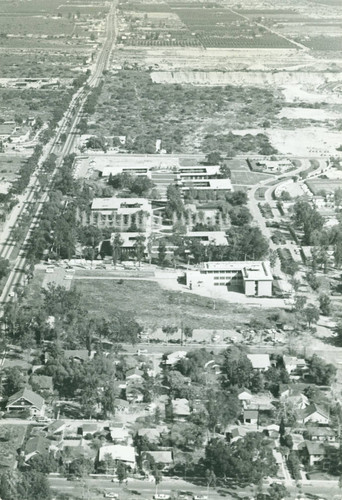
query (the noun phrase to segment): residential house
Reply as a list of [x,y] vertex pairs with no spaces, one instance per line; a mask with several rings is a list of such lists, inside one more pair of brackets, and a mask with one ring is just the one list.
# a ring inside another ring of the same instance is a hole
[[270,359],[269,354],[247,354],[247,356],[250,361],[252,365],[253,369],[261,372],[266,371],[271,367],[271,363]]
[[232,443],[240,439],[245,437],[248,432],[248,430],[243,427],[231,427],[231,426],[227,428],[225,433],[226,437],[227,440]]
[[253,397],[251,392],[247,389],[241,389],[238,393],[238,398],[242,403],[244,407],[250,406],[249,405]]
[[7,412],[15,411],[28,410],[32,416],[44,416],[45,412],[45,402],[43,398],[38,394],[25,387],[16,393],[11,396],[8,400],[6,407]]
[[86,423],[82,424],[82,434],[83,436],[90,435],[94,436],[93,435],[98,432],[99,429],[98,424],[92,423]]
[[187,399],[183,398],[178,398],[180,399],[175,399],[171,402],[173,418],[176,420],[184,420],[189,416],[191,412],[190,411],[189,401]]
[[325,444],[321,442],[305,441],[305,446],[303,450],[304,456],[308,462],[309,466],[314,466],[324,461],[324,458],[326,454],[326,448]]
[[114,444],[128,444],[129,441],[131,441],[131,436],[127,429],[121,425],[117,425],[119,426],[111,426],[110,425],[109,430],[111,437],[111,438]]
[[143,371],[140,370],[136,368],[131,368],[133,369],[128,370],[125,375],[126,381],[128,381],[136,383],[141,383],[143,380]]
[[307,368],[307,364],[304,358],[298,358],[294,356],[288,356],[284,355],[283,358],[283,363],[285,368],[289,375],[293,376],[298,378],[303,375]]
[[244,409],[243,414],[243,422],[248,424],[252,424],[256,425],[258,422],[259,417],[259,413],[258,410],[254,409],[255,410],[248,409]]
[[95,351],[91,351],[90,355],[88,349],[75,349],[73,350],[65,350],[64,353],[64,357],[71,360],[82,363],[87,361],[93,359],[94,355],[95,355]]
[[105,461],[106,455],[110,455],[113,460],[119,460],[123,462],[128,466],[135,467],[136,462],[135,451],[134,447],[130,446],[120,445],[114,444],[116,445],[107,445],[103,446],[99,449],[98,458],[99,462]]
[[158,443],[161,434],[161,430],[158,428],[142,428],[137,431],[138,436],[142,437],[146,437],[147,440],[152,443]]
[[165,364],[171,366],[175,365],[179,360],[185,358],[187,354],[187,351],[175,351],[165,356],[167,357],[165,359]]
[[337,441],[337,437],[335,431],[332,429],[328,427],[309,427],[307,430],[308,438],[312,441],[329,442],[334,443]]
[[173,463],[173,455],[172,451],[168,451],[162,450],[164,451],[152,451],[144,452],[143,456],[143,460],[148,460],[148,456],[152,457],[156,464],[162,467],[164,471],[169,469],[170,467]]
[[330,418],[326,411],[322,409],[322,408],[315,404],[311,404],[306,408],[302,411],[301,419],[302,423],[306,424],[310,422],[315,423],[322,425],[329,425]]
[[66,427],[66,423],[62,420],[56,420],[47,426],[47,430],[48,434],[58,436],[63,436]]
[[123,413],[127,413],[129,410],[129,402],[123,399],[117,398],[114,403],[116,411]]
[[46,455],[49,451],[51,442],[43,436],[39,435],[29,439],[26,443],[24,451],[25,461],[26,462],[36,455]]

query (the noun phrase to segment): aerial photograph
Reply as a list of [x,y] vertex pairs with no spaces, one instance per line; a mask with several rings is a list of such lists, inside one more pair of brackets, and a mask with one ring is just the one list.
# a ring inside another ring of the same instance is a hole
[[0,0],[0,500],[342,500],[342,0]]

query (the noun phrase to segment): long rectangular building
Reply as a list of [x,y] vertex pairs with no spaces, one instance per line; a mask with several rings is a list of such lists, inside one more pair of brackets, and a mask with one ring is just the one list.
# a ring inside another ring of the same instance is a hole
[[188,270],[186,273],[186,283],[191,289],[221,286],[226,286],[228,290],[233,291],[243,290],[246,296],[268,297],[272,296],[272,286],[273,278],[269,263],[265,261],[224,261],[220,262],[208,262],[202,263],[196,270]]

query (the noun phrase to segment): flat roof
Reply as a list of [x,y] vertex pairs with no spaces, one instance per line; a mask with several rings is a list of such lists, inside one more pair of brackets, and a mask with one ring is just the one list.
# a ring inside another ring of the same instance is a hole
[[120,213],[135,213],[140,210],[151,211],[151,205],[150,201],[144,198],[122,198],[112,197],[110,198],[95,198],[92,203],[91,209],[99,211],[117,211]]
[[213,272],[218,271],[236,272],[241,271],[243,275],[244,281],[264,280],[266,281],[273,280],[273,278],[269,264],[267,261],[214,261],[212,262],[206,262],[201,264],[198,269],[203,272]]

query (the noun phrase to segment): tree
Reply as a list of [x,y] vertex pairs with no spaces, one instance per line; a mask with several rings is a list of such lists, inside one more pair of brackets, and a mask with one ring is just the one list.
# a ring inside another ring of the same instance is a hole
[[94,468],[94,464],[93,464],[92,460],[84,457],[80,457],[75,459],[70,463],[69,468],[69,473],[77,477],[83,477],[88,475],[93,472]]
[[4,385],[4,397],[8,397],[12,395],[17,392],[25,386],[25,379],[21,370],[17,367],[11,367],[6,369],[6,377]]
[[303,243],[309,246],[312,242],[311,238],[314,231],[321,231],[323,227],[324,221],[323,217],[319,213],[316,209],[312,207],[307,201],[298,200],[293,207],[293,217],[296,224],[303,229],[304,235],[303,239]]
[[166,258],[166,245],[164,241],[160,240],[158,248],[158,262],[160,266],[163,266],[165,262]]
[[137,237],[134,243],[134,250],[136,258],[140,266],[142,258],[143,259],[145,251],[145,236],[141,234],[142,235],[137,236]]
[[127,479],[127,468],[125,464],[121,461],[118,461],[116,469],[116,474],[120,484]]
[[112,249],[112,259],[114,267],[116,266],[118,260],[120,260],[121,256],[121,248],[124,242],[122,238],[121,237],[119,232],[116,232],[113,240]]
[[272,483],[269,488],[268,492],[270,499],[275,500],[284,500],[289,497],[287,496],[289,495],[288,491],[284,485],[279,483]]
[[319,319],[320,313],[319,315],[319,310],[312,304],[308,304],[308,305],[304,310],[304,314],[309,327],[314,323],[318,323],[317,322]]
[[8,275],[10,268],[10,264],[8,260],[1,257],[0,258],[0,280]]
[[319,385],[330,385],[333,378],[336,374],[336,367],[330,363],[326,363],[323,359],[316,355],[314,355],[307,361],[308,371],[308,377],[312,383]]
[[331,300],[329,296],[325,294],[321,294],[319,297],[320,310],[323,315],[325,316],[329,316],[331,312]]
[[27,500],[51,500],[52,494],[47,477],[40,472],[33,471],[24,472],[19,478],[19,482],[17,486],[17,493],[20,498]]
[[206,155],[205,162],[208,165],[218,165],[221,163],[222,159],[221,155],[220,153],[216,151],[217,152],[211,152]]
[[223,361],[221,364],[221,383],[224,388],[228,388],[232,386],[243,387],[249,388],[253,374],[253,368],[252,364],[244,352],[237,347],[227,348],[223,353]]

